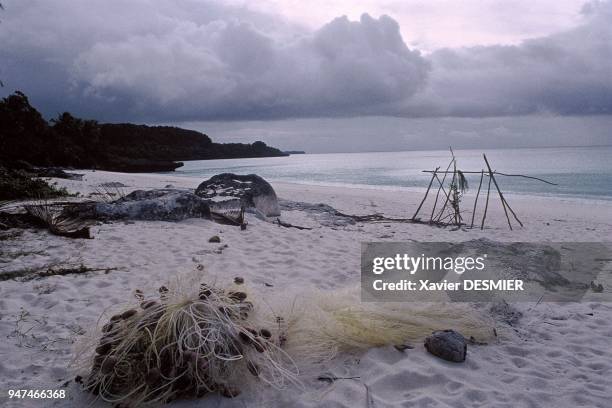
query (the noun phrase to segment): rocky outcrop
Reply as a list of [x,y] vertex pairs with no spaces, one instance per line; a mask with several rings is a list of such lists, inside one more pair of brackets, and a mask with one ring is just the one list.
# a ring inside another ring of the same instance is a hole
[[95,203],[95,218],[116,219],[177,221],[189,218],[210,218],[210,211],[208,202],[199,197],[189,190],[170,189],[160,189],[156,190],[137,190],[111,203]]
[[219,207],[236,207],[253,208],[261,214],[267,217],[271,217],[280,216],[280,209],[277,197],[275,192],[271,185],[261,177],[254,174],[246,175],[238,175],[230,173],[223,173],[212,177],[200,184],[196,190],[195,194],[207,202],[212,206]]

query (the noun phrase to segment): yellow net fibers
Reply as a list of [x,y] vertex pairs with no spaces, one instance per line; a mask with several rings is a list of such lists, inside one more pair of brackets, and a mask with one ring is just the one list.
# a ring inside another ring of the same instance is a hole
[[327,292],[316,292],[308,297],[302,296],[301,301],[292,300],[293,313],[287,327],[287,339],[286,350],[290,355],[304,357],[312,361],[330,359],[336,352],[353,352],[380,346],[401,344],[410,341],[421,341],[435,330],[454,329],[468,338],[472,336],[479,341],[485,341],[493,336],[493,322],[468,304],[452,303],[372,303],[360,302],[358,289]]

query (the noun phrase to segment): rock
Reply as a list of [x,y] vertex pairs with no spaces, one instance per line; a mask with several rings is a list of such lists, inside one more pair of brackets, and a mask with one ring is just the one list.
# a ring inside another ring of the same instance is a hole
[[425,341],[425,348],[432,354],[447,361],[456,362],[462,362],[466,360],[467,344],[466,339],[459,333],[453,330],[434,331],[431,336],[427,337]]
[[226,206],[238,206],[236,207],[254,208],[266,217],[280,216],[280,209],[277,197],[275,192],[271,185],[262,178],[254,174],[246,175],[238,175],[230,173],[225,173],[216,175],[201,183],[196,190],[195,194],[208,202],[208,203],[217,205],[222,203]]
[[137,190],[111,203],[95,203],[95,218],[145,220],[179,221],[188,218],[210,218],[210,209],[207,201],[186,190],[174,189],[159,189],[155,190]]
[[210,238],[208,242],[213,243],[220,243],[221,241],[220,237],[216,235]]

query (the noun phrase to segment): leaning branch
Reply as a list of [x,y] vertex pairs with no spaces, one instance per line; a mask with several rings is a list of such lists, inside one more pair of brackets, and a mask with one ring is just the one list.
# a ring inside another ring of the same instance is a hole
[[[524,175],[520,174],[509,174],[496,171],[491,172],[495,175],[498,175],[510,177],[519,177],[524,178],[531,179],[543,182],[547,184],[557,186],[558,184],[537,177]],[[462,173],[467,174],[480,174],[482,171],[463,171],[462,169]],[[438,171],[437,174],[454,173],[451,171]],[[422,172],[427,173],[434,173],[430,170],[422,170]],[[489,174],[484,174],[487,175]]]

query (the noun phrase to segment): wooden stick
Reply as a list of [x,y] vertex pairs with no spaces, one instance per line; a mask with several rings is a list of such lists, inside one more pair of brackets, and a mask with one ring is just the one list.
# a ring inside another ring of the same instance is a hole
[[[519,174],[509,174],[496,171],[493,171],[493,173],[498,175],[512,177],[519,177],[537,180],[548,184],[557,186],[558,184],[536,177]],[[461,171],[465,174],[477,174],[481,172],[475,171]],[[422,172],[427,173],[432,173],[432,171],[428,170],[422,170]],[[439,174],[443,174],[445,172],[440,171]],[[451,173],[453,172],[448,172]]]
[[488,169],[490,177],[494,184],[496,188],[503,206],[504,211],[510,230],[512,230],[512,226],[511,223],[506,206],[506,203],[503,195],[493,174],[490,166],[486,156],[487,155],[483,154],[484,159]]
[[489,176],[488,187],[487,191],[486,202],[484,212],[481,224],[481,230],[484,229],[484,225],[487,213],[491,185],[491,179]]
[[512,209],[506,199],[504,197],[504,200],[508,208],[515,219],[520,225],[522,228],[523,226],[523,224],[519,219],[515,213]]
[[438,166],[434,171],[425,194],[421,202],[411,220],[415,220],[424,203],[425,202],[433,182],[437,175],[437,170],[438,172],[439,168]]
[[442,181],[440,181],[436,174],[436,177],[440,183],[440,187],[439,187],[437,192],[436,197],[430,218],[430,223],[431,221],[432,223],[439,196],[440,190],[441,189],[443,189],[444,182],[448,173],[448,171],[454,160],[454,156],[453,158],[448,165],[443,177]]
[[[446,199],[443,204],[442,208],[438,214],[437,218],[436,216],[437,221],[439,221],[450,199],[450,194],[452,190],[448,190],[450,191],[446,195]],[[453,158],[453,163],[455,163],[455,172],[453,173],[453,177],[451,183],[451,189],[453,185],[456,181],[456,175],[457,177],[456,170],[456,164],[454,159]]]
[[484,170],[481,170],[481,176],[477,193],[474,204],[473,210],[471,223],[470,228],[473,228],[475,215],[476,211],[477,204],[479,195],[481,188],[482,183],[484,175]]

